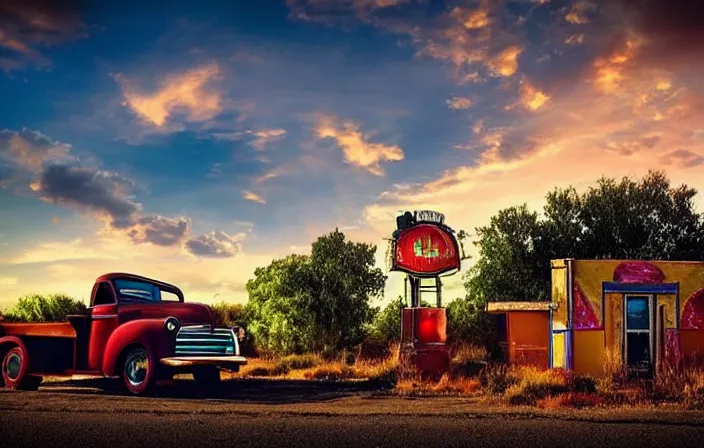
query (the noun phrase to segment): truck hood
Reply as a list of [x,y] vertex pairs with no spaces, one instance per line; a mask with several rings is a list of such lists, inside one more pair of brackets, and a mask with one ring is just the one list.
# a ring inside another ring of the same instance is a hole
[[139,319],[146,319],[165,318],[171,316],[176,317],[183,325],[206,324],[215,325],[215,316],[212,310],[209,306],[198,303],[166,302],[165,301],[157,303],[133,303],[120,305],[120,315],[123,322]]

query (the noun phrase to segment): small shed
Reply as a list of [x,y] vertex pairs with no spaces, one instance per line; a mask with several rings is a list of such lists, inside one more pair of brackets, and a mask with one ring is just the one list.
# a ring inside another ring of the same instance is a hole
[[524,302],[489,302],[486,309],[488,313],[496,315],[499,319],[499,325],[506,361],[513,365],[531,365],[542,368],[549,368],[550,341],[550,320],[551,302]]

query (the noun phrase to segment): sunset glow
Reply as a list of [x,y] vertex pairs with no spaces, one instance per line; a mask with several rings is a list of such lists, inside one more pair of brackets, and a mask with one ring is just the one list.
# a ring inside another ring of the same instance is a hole
[[[0,8],[0,203],[0,310],[27,293],[62,292],[87,299],[94,279],[105,272],[128,271],[174,283],[183,288],[188,300],[246,302],[245,284],[256,269],[292,252],[305,252],[315,238],[338,227],[351,239],[378,245],[377,264],[384,268],[384,256],[398,211],[428,209],[443,212],[450,227],[472,233],[502,208],[525,203],[539,212],[545,194],[556,186],[586,189],[600,177],[642,176],[650,169],[664,169],[672,181],[704,189],[704,84],[700,72],[704,59],[704,23],[688,2],[656,0],[643,5],[634,0],[602,2],[547,0],[470,1],[352,0],[269,0],[252,2],[176,2],[169,8],[147,2],[79,7],[80,2],[2,2]],[[385,301],[402,294],[403,276],[389,274]],[[445,281],[447,300],[463,294],[460,274]],[[464,243],[469,255],[476,255],[472,243]],[[474,260],[462,261],[464,271]]]

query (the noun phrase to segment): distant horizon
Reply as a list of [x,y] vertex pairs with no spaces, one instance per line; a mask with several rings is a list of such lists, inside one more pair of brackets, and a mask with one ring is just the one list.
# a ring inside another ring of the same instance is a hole
[[[9,307],[23,294],[62,293],[87,300],[94,279],[106,272],[125,271],[177,284],[189,301],[246,303],[245,285],[255,269],[291,253],[306,253],[314,239],[339,227],[350,240],[377,244],[377,266],[385,270],[386,240],[395,229],[397,212],[430,209],[443,213],[450,228],[471,233],[503,208],[523,204],[540,213],[547,193],[555,187],[585,189],[601,178],[643,177],[650,169],[664,170],[673,184],[704,190],[704,84],[700,74],[704,58],[704,30],[695,7],[683,1],[655,0],[638,9],[632,0],[617,0],[600,5],[584,0],[429,1],[419,0],[268,0],[257,2],[61,2],[9,0],[0,4],[0,92],[7,105],[0,112],[0,310]],[[446,299],[463,296],[462,277],[477,258],[471,235],[464,245],[470,257],[459,273],[444,279]],[[403,274],[391,272],[380,307],[403,293]]]

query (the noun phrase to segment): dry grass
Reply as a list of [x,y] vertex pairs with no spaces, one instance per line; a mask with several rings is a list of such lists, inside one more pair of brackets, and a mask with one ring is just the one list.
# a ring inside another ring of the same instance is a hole
[[486,348],[470,344],[459,344],[450,348],[450,352],[453,362],[460,364],[471,362],[482,362],[488,360],[488,353]]
[[477,378],[456,377],[452,377],[448,374],[444,374],[437,382],[433,381],[423,380],[419,378],[403,378],[399,379],[394,390],[396,394],[407,396],[442,395],[473,396],[482,390],[481,382]]
[[344,360],[327,360],[319,354],[292,355],[277,359],[256,358],[248,360],[248,364],[240,369],[239,373],[230,375],[230,377],[269,377],[295,379],[328,380],[362,379],[383,380],[394,382],[396,377],[398,365],[397,359],[398,349],[394,347],[388,357],[380,360],[363,360],[350,365]]
[[691,367],[665,367],[655,381],[629,380],[618,354],[607,351],[603,375],[596,379],[561,369],[543,369],[526,366],[511,366],[487,362],[486,350],[468,345],[460,345],[451,348],[452,359],[451,370],[437,380],[424,378],[406,357],[399,356],[399,346],[393,346],[386,358],[359,360],[352,364],[341,358],[329,361],[317,354],[287,356],[279,359],[251,359],[235,377],[268,377],[307,380],[381,380],[384,384],[393,385],[395,394],[409,396],[447,395],[480,397],[495,404],[530,405],[546,408],[578,408],[611,405],[643,406],[665,401],[678,403],[690,408],[704,409],[704,369]]
[[567,393],[548,397],[538,400],[536,404],[538,407],[546,409],[575,408],[581,408],[601,406],[604,404],[604,400],[599,396],[594,394],[580,393]]
[[665,365],[660,371],[652,385],[652,397],[657,400],[681,402],[688,407],[700,408],[704,407],[704,367],[688,366],[680,368]]

